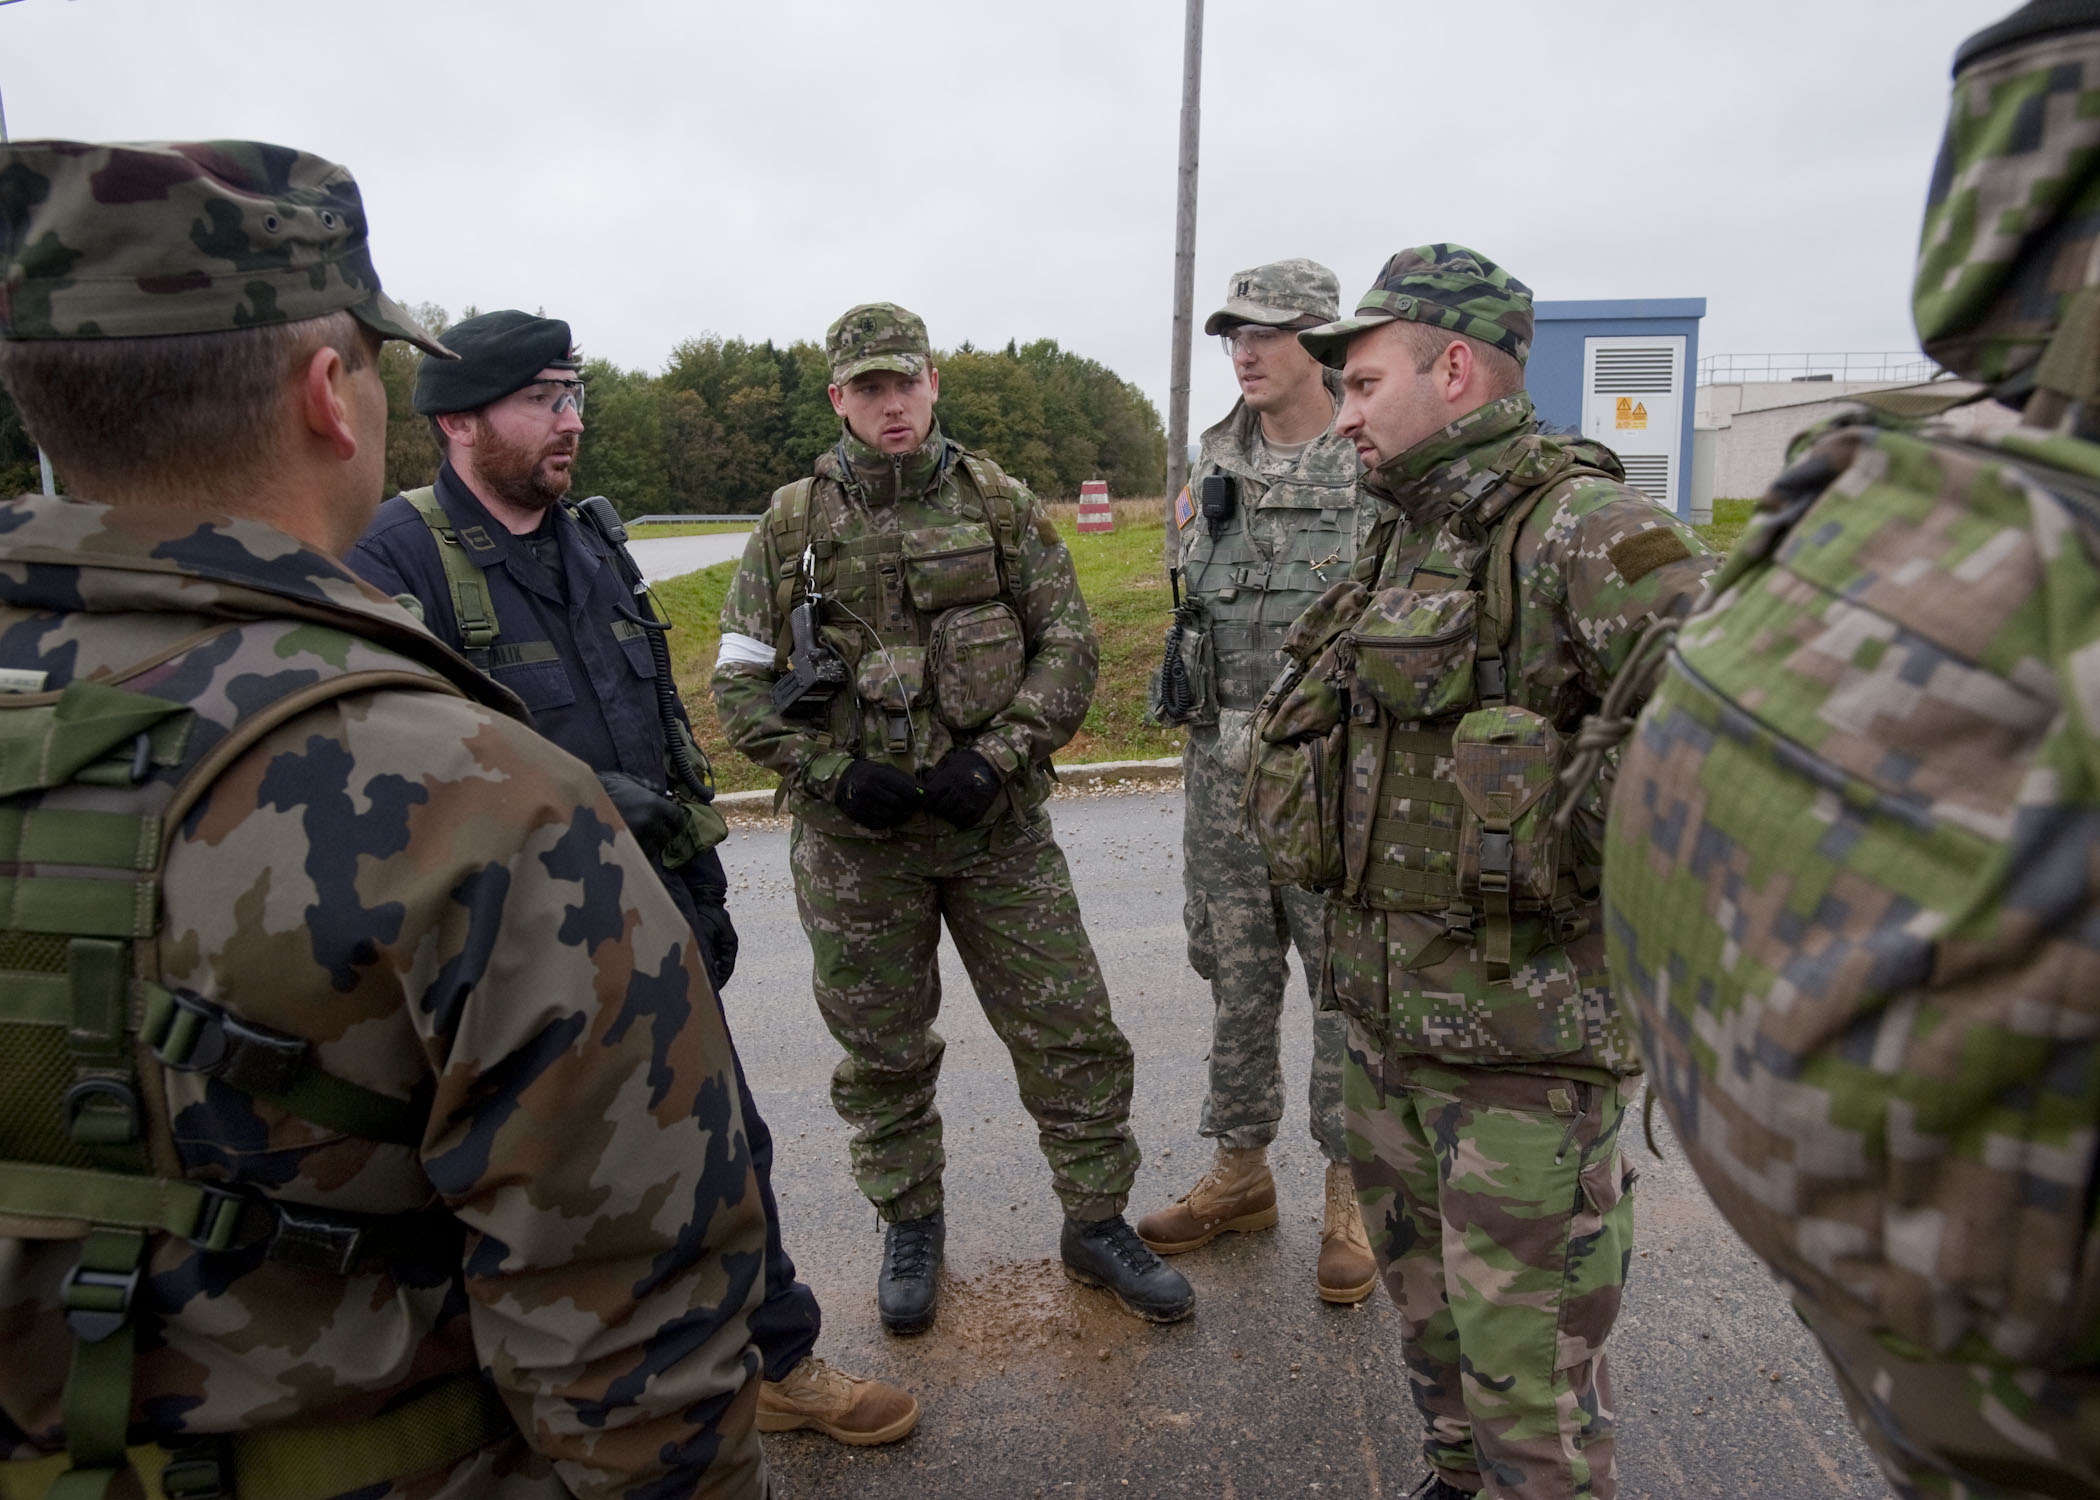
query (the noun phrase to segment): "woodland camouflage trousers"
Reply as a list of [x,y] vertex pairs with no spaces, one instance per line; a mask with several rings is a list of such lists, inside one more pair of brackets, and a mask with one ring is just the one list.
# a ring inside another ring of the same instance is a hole
[[887,839],[828,836],[798,819],[790,839],[790,861],[800,916],[813,951],[815,996],[826,1024],[847,1054],[834,1071],[832,1097],[840,1117],[856,1129],[850,1153],[856,1182],[886,1221],[924,1217],[942,1205],[943,1124],[933,1101],[945,1042],[933,1028],[942,997],[937,948],[944,920],[988,1020],[1013,1058],[1022,1101],[1035,1121],[1057,1194],[1069,1216],[1092,1221],[1122,1212],[1140,1159],[1128,1121],[1134,1079],[1131,1047],[1111,1016],[1109,997],[1081,918],[1068,867],[1043,811],[999,816],[982,827],[953,831],[923,816]]
[[1632,1241],[1631,1174],[1618,1148],[1626,1087],[1508,1069],[1447,1065],[1417,1056],[1387,1056],[1353,1017],[1349,1019],[1344,1094],[1353,1172],[1365,1224],[1388,1291],[1400,1311],[1412,1392],[1425,1423],[1424,1456],[1450,1483],[1505,1500],[1608,1499],[1616,1493],[1612,1402],[1603,1349],[1619,1309]]

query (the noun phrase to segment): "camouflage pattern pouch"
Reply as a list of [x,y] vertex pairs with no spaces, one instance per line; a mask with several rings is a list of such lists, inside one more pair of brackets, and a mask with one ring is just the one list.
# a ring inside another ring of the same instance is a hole
[[910,530],[901,535],[903,579],[913,607],[923,614],[934,615],[952,608],[992,600],[1001,590],[997,544],[986,523],[959,521],[950,525]]
[[1282,744],[1256,739],[1246,785],[1245,807],[1267,861],[1271,883],[1324,891],[1340,886],[1344,873],[1341,849],[1341,788],[1346,746],[1346,725],[1338,722],[1324,734]]
[[1153,724],[1204,727],[1218,724],[1219,709],[1216,688],[1216,663],[1207,613],[1199,602],[1191,599],[1180,606],[1166,629],[1161,664],[1150,673],[1147,695],[1146,719]]
[[1334,681],[1348,673],[1346,643],[1336,641],[1304,675],[1294,661],[1271,687],[1254,714],[1241,810],[1268,862],[1271,882],[1324,892],[1340,885],[1345,873],[1341,848],[1343,776],[1345,772],[1348,728],[1342,696]]
[[922,746],[928,743],[925,683],[927,650],[921,647],[871,646],[859,661],[854,690],[860,716],[861,755],[901,757],[910,754],[915,741]]
[[1551,902],[1556,882],[1559,842],[1554,824],[1563,740],[1552,724],[1537,713],[1511,705],[1478,709],[1464,716],[1453,735],[1454,775],[1464,805],[1457,851],[1457,870],[1461,894],[1470,899],[1503,896],[1513,908],[1538,908]]
[[1010,703],[1027,673],[1021,621],[1004,601],[994,600],[950,609],[934,623],[928,653],[937,716],[952,729],[968,730],[985,723]]
[[1963,1359],[2056,1363],[2100,1354],[2100,1280],[2092,1237],[2100,1092],[2100,948],[2092,923],[2099,866],[2100,576],[2084,521],[2094,449],[2026,429],[2003,434],[1992,449],[1854,425],[1828,434],[1776,483],[1702,610],[1691,616],[1625,752],[1606,837],[1605,924],[1615,986],[1636,1017],[1651,1075],[1701,1178],[1737,1231],[1808,1301],[1922,1348]]
[[1295,662],[1309,663],[1362,614],[1369,592],[1364,584],[1355,580],[1345,580],[1331,586],[1289,628],[1280,649],[1284,655]]
[[1407,588],[1387,588],[1374,595],[1347,637],[1354,647],[1358,688],[1399,721],[1420,723],[1466,708],[1474,699],[1473,665],[1480,596],[1469,589],[1427,593]]

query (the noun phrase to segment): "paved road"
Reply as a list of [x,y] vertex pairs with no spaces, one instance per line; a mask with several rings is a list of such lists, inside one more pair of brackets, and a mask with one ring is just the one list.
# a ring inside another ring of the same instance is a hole
[[[947,1125],[948,1257],[939,1322],[923,1337],[898,1341],[881,1332],[871,1295],[881,1247],[874,1214],[853,1188],[827,1088],[837,1053],[809,998],[807,949],[794,916],[784,831],[740,825],[724,847],[743,952],[726,1000],[754,1091],[780,1143],[775,1179],[790,1247],[826,1309],[821,1352],[845,1368],[906,1383],[926,1408],[919,1431],[894,1448],[854,1451],[808,1433],[768,1438],[771,1461],[794,1495],[916,1500],[945,1496],[1050,1497],[1404,1497],[1421,1476],[1418,1422],[1406,1394],[1394,1314],[1381,1295],[1354,1310],[1324,1307],[1311,1286],[1321,1210],[1321,1160],[1294,1105],[1275,1151],[1283,1220],[1270,1234],[1229,1237],[1178,1262],[1199,1291],[1195,1318],[1165,1330],[1145,1327],[1063,1279],[1055,1258],[1060,1216],[1004,1051],[984,1021],[951,947],[943,946],[945,1066],[940,1098]],[[1635,1276],[1613,1346],[1622,1497],[1874,1497],[1886,1494],[1800,1326],[1755,1261],[1713,1213],[1657,1119],[1665,1161],[1642,1152]],[[1183,1192],[1208,1156],[1192,1132],[1205,1071],[1209,994],[1186,965],[1180,919],[1179,790],[1059,800],[1055,812],[1091,932],[1137,1058],[1136,1130],[1145,1151],[1132,1216]],[[1305,1078],[1310,1014],[1301,988],[1286,1019],[1286,1078]]]
[[655,583],[742,556],[749,533],[740,531],[630,540],[629,548],[648,583]]

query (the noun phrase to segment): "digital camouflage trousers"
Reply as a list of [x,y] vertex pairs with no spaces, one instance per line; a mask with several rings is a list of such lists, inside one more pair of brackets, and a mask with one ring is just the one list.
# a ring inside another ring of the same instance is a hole
[[812,947],[815,996],[824,1020],[846,1054],[833,1073],[832,1099],[840,1117],[855,1128],[850,1157],[857,1185],[887,1221],[924,1217],[942,1205],[943,1127],[934,1097],[945,1043],[933,1027],[942,999],[937,947],[944,920],[988,1020],[1013,1058],[1022,1102],[1035,1121],[1057,1194],[1069,1216],[1092,1220],[1121,1212],[1140,1159],[1128,1122],[1133,1085],[1132,1049],[1112,1017],[1108,994],[1082,922],[1070,875],[1044,812],[1021,819],[1009,814],[970,830],[926,829],[924,816],[887,839],[835,837],[797,821],[789,845],[799,915]]
[[1273,886],[1260,847],[1242,827],[1239,800],[1242,780],[1192,737],[1184,752],[1184,914],[1190,964],[1212,987],[1214,1009],[1207,1090],[1198,1131],[1236,1149],[1265,1146],[1274,1140],[1284,1107],[1280,1032],[1288,979],[1288,956],[1295,943],[1313,1001],[1313,1050],[1309,1088],[1310,1131],[1329,1161],[1347,1162],[1341,1082],[1344,1023],[1339,1011],[1320,1008],[1324,897],[1298,888]]
[[1603,1348],[1619,1310],[1633,1234],[1631,1174],[1618,1147],[1626,1084],[1583,1083],[1542,1073],[1441,1064],[1416,1056],[1388,1056],[1353,1018],[1349,1023],[1343,1085],[1352,1167],[1365,1224],[1388,1291],[1400,1311],[1412,1392],[1425,1423],[1424,1456],[1450,1483],[1504,1500],[1607,1499],[1616,1493],[1612,1402]]
[[1985,1365],[1905,1356],[1855,1326],[1803,1306],[1802,1315],[1822,1347],[1853,1420],[1896,1493],[1905,1500],[2083,1500],[2100,1495],[2100,1374]]

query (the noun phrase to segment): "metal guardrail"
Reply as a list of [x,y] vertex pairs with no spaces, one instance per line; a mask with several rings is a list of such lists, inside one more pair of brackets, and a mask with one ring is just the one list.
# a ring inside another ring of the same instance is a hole
[[735,523],[755,526],[761,518],[758,514],[702,514],[662,513],[631,517],[625,524],[630,526],[649,524],[702,524]]
[[1714,354],[1699,358],[1697,378],[1699,385],[1831,381],[1910,383],[1926,381],[1940,373],[1942,367],[1916,350],[1866,352]]

